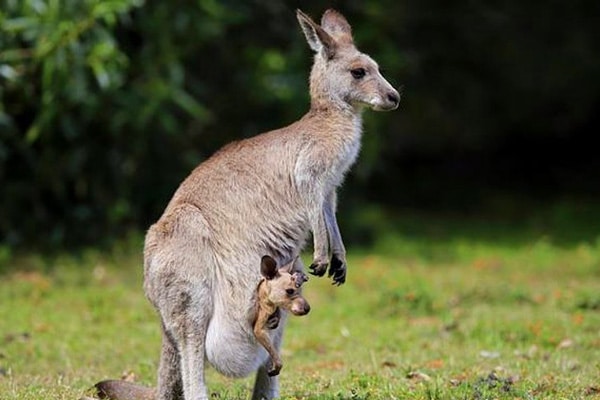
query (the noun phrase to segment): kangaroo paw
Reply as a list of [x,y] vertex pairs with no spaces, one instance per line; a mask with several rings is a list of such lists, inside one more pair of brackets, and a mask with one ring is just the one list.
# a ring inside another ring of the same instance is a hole
[[329,270],[328,276],[333,278],[333,284],[338,286],[345,283],[346,277],[347,268],[345,258],[343,259],[334,254],[331,259],[331,264]]
[[324,262],[315,260],[309,267],[310,273],[317,276],[321,277],[324,276],[327,270],[328,263],[326,261]]

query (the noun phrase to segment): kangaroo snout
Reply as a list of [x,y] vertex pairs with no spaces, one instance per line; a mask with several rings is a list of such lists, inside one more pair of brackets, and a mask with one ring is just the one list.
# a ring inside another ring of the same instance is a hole
[[394,107],[390,109],[395,109],[398,107],[400,100],[400,96],[398,92],[396,91],[388,93],[387,98],[387,99],[393,106]]
[[373,110],[378,111],[390,111],[398,108],[400,101],[401,96],[398,91],[393,88],[389,83],[385,82],[385,88],[380,89],[377,94],[370,99],[367,103]]
[[382,96],[381,102],[374,104],[376,105],[372,108],[376,111],[391,111],[398,108],[400,100],[400,94],[395,89],[391,89],[393,90],[388,91],[386,95]]

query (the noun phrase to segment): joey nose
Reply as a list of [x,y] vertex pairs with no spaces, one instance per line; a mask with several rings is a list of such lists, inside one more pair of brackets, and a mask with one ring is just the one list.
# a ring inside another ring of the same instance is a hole
[[304,301],[301,301],[296,304],[292,307],[291,312],[295,315],[300,316],[308,314],[310,310],[310,306],[308,302]]
[[305,303],[304,310],[304,314],[308,314],[310,310],[310,305],[307,303]]

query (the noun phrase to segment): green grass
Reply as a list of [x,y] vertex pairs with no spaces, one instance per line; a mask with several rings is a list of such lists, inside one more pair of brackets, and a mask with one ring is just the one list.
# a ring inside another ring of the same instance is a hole
[[[312,305],[310,315],[290,319],[285,338],[281,379],[282,399],[600,399],[600,231],[594,221],[583,218],[577,225],[561,211],[544,218],[539,216],[512,223],[498,220],[420,217],[413,215],[387,222],[386,232],[371,247],[350,249],[348,283],[340,288],[331,286],[328,279],[311,278],[304,293]],[[157,365],[160,339],[157,319],[141,290],[141,240],[134,239],[105,253],[89,250],[76,255],[4,257],[0,277],[0,399],[76,399],[87,393],[95,381],[129,374],[142,383],[152,385]],[[247,399],[253,379],[229,380],[210,370],[207,376],[210,391],[216,399]]]

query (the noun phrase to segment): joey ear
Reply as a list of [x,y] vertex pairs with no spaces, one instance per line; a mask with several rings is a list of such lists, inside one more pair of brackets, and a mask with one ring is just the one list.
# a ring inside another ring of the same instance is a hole
[[307,15],[297,8],[297,18],[306,38],[308,43],[312,50],[318,53],[321,52],[326,59],[331,59],[334,57],[337,45],[333,37],[326,32],[322,27],[317,24]]
[[296,260],[293,261],[279,268],[279,270],[287,273],[292,274],[294,269],[294,265]]
[[261,274],[268,280],[274,279],[279,273],[278,270],[276,261],[271,257],[266,255],[261,258]]
[[335,39],[339,43],[352,44],[353,42],[351,26],[343,15],[334,9],[327,9],[323,15],[321,21],[321,27]]

